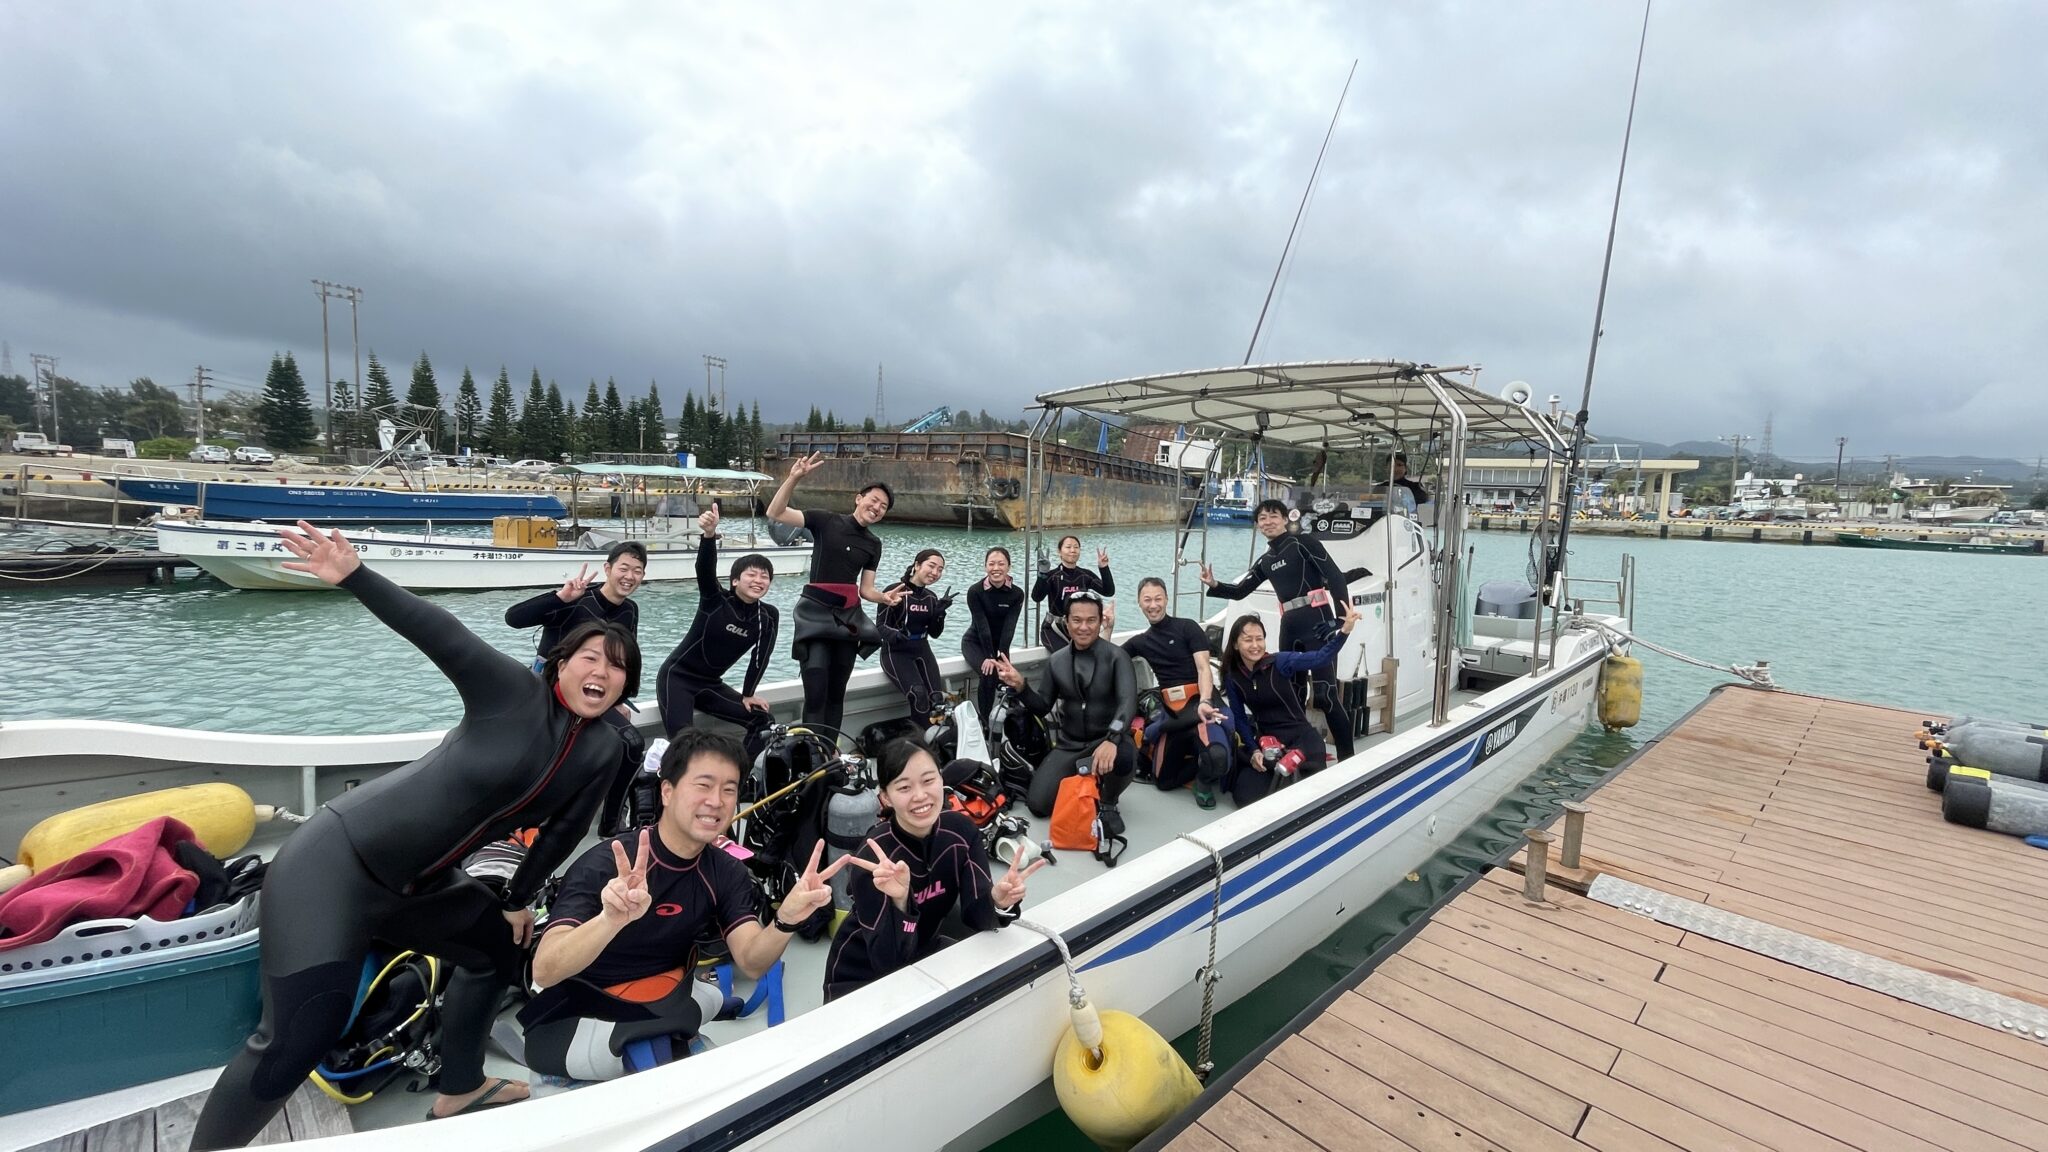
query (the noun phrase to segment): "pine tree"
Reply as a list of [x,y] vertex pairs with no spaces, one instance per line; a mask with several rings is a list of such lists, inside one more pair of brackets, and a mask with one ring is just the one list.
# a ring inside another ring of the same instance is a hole
[[626,440],[627,433],[625,411],[614,379],[608,378],[603,404],[606,451],[618,453],[632,450]]
[[750,469],[758,470],[766,449],[766,444],[758,399],[753,402],[751,413],[748,455],[748,465]]
[[593,377],[589,384],[579,421],[579,439],[582,446],[581,451],[589,456],[594,457],[607,451],[605,444],[605,430],[601,401],[597,385]]
[[370,420],[372,428],[379,416],[387,416],[389,412],[373,412],[377,409],[388,409],[397,403],[397,397],[387,373],[373,350],[369,354],[369,366],[367,372],[367,384],[364,390],[363,406],[373,410]]
[[817,405],[812,405],[807,416],[805,431],[810,432],[822,432],[824,428],[823,417]]
[[481,432],[482,406],[481,398],[470,370],[465,365],[454,408],[455,445],[458,451],[465,444],[475,444]]
[[335,380],[332,387],[333,403],[329,451],[339,453],[361,446],[363,442],[360,433],[361,422],[353,388],[349,381],[344,378]]
[[550,378],[546,395],[546,402],[548,413],[548,450],[545,459],[558,460],[567,449],[569,413],[556,382]]
[[638,453],[645,450],[645,405],[643,400],[635,399],[626,405],[623,438],[623,451],[629,453]]
[[415,409],[410,416],[427,424],[430,443],[439,446],[445,441],[446,421],[441,409],[442,400],[428,356],[423,350],[412,370],[412,379],[405,401]]
[[548,412],[544,388],[536,368],[532,372],[529,389],[526,395],[519,420],[517,437],[519,445],[518,455],[523,458],[541,458],[546,450]]
[[565,402],[561,427],[565,451],[573,461],[581,461],[587,459],[587,451],[583,438],[583,429],[574,402]]
[[702,417],[693,392],[686,392],[685,399],[679,423],[679,449],[701,454],[704,448],[702,434]]
[[516,453],[517,443],[517,413],[507,370],[501,365],[501,371],[494,384],[489,411],[480,440],[483,450],[490,454],[503,455]]
[[650,380],[649,390],[642,408],[642,421],[644,429],[643,447],[639,451],[659,453],[665,451],[664,436],[668,429],[655,381]]
[[292,355],[286,352],[283,356],[274,356],[267,377],[262,397],[257,405],[255,416],[267,445],[276,451],[291,452],[313,443],[316,432],[310,400],[302,377]]
[[825,412],[823,430],[828,433],[836,433],[840,431],[841,427],[835,412],[829,409]]

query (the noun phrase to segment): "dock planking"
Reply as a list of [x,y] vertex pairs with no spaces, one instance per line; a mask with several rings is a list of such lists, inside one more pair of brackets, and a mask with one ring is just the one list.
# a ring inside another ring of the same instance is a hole
[[1581,894],[1602,873],[2034,1004],[2048,1005],[2035,958],[2048,942],[2048,854],[2011,838],[1945,824],[1912,739],[1922,715],[1794,694],[1731,689],[1718,693],[1591,794],[1580,869],[1552,868],[1544,903],[1524,900],[1519,862],[1483,873],[1253,1064],[1204,1097],[1195,1116],[1147,1144],[1180,1152],[1377,1149],[1836,1152],[2011,1152],[2048,1147],[2048,1046],[1613,907]]
[[[187,1152],[206,1093],[198,1093],[33,1146],[22,1152]],[[353,1129],[345,1106],[318,1091],[311,1083],[305,1083],[287,1100],[286,1105],[251,1142],[252,1147],[352,1133]]]

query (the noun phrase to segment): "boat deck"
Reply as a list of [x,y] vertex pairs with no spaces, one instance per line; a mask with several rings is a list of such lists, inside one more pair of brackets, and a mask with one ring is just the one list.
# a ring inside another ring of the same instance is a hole
[[[30,1147],[24,1152],[186,1152],[206,1093],[201,1092],[152,1108],[145,1109],[86,1130]],[[302,1085],[287,1102],[285,1109],[252,1141],[252,1146],[349,1134],[352,1130],[347,1107],[321,1093],[310,1084]]]
[[1912,739],[1921,715],[1801,695],[1723,690],[1609,777],[1588,800],[1581,868],[1551,866],[1543,903],[1524,899],[1523,860],[1485,871],[1209,1090],[1191,1112],[1143,1146],[1185,1152],[1388,1149],[1697,1150],[2002,1150],[2048,1148],[2048,988],[2038,958],[2048,939],[2048,855],[2014,838],[1945,824]]

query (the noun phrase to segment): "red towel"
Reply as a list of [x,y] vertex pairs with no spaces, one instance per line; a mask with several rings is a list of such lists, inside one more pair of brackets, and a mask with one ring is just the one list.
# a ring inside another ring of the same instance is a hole
[[127,834],[108,840],[32,877],[0,896],[0,952],[50,940],[69,925],[95,919],[148,917],[167,921],[180,916],[198,888],[198,877],[177,864],[171,850],[176,843],[197,839],[187,826],[172,817],[161,817]]

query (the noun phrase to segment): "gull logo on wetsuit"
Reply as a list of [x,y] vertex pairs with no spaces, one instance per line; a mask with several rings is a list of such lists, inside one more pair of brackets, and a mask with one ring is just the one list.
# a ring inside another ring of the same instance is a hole
[[725,625],[726,631],[731,634],[743,638],[751,638],[751,634],[749,630],[733,623],[729,623]]
[[914,903],[920,906],[935,897],[944,893],[946,889],[942,881],[935,881],[925,888],[914,892],[911,898]]
[[683,907],[676,903],[663,903],[656,906],[653,910],[657,916],[670,917],[680,915],[683,911]]

